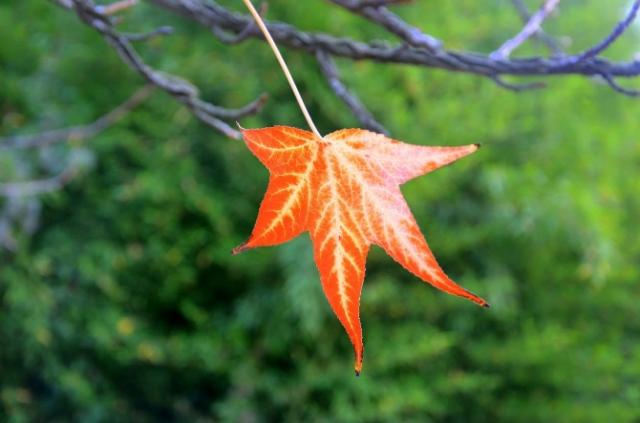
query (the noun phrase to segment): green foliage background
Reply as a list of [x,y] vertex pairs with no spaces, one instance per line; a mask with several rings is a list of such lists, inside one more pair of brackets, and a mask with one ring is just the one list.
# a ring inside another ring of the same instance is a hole
[[[361,311],[367,352],[362,377],[353,377],[351,345],[322,294],[307,235],[289,244],[230,256],[230,250],[249,235],[267,179],[267,172],[240,142],[230,141],[201,124],[169,97],[159,92],[121,123],[86,143],[53,147],[62,160],[75,149],[91,149],[95,162],[63,191],[43,197],[42,225],[33,237],[21,236],[17,252],[0,251],[0,421],[29,421],[327,421],[495,421],[640,422],[640,228],[640,142],[638,101],[621,96],[596,81],[575,77],[549,78],[546,90],[514,94],[478,77],[417,68],[339,61],[345,80],[398,139],[420,144],[451,145],[481,142],[481,152],[402,188],[437,257],[453,279],[491,301],[488,311],[436,291],[406,272],[375,247],[370,255]],[[0,136],[92,121],[127,97],[142,84],[95,32],[49,2],[6,0],[0,5]],[[122,29],[141,30],[164,24],[175,26],[175,35],[138,45],[148,63],[196,82],[205,98],[225,106],[240,106],[264,91],[271,99],[260,115],[241,120],[244,127],[305,124],[266,45],[255,40],[231,47],[220,44],[206,30],[142,3],[126,15]],[[419,2],[395,10],[456,48],[489,52],[521,25],[509,1],[461,1]],[[605,36],[624,11],[625,1],[563,1],[560,16],[547,24],[549,32],[570,36],[569,51],[578,51]],[[268,16],[311,30],[322,30],[364,39],[389,37],[379,29],[319,1],[273,1]],[[310,56],[286,49],[287,56],[322,132],[358,124],[333,96]],[[637,49],[639,34],[635,28],[607,53],[614,59],[629,59]],[[0,177],[7,181],[20,176],[12,164],[16,153],[1,152]],[[518,54],[546,52],[533,42]],[[242,11],[239,0],[222,2]]]

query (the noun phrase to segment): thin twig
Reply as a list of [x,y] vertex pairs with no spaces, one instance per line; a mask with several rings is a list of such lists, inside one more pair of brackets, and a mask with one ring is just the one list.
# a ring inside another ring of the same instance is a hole
[[633,89],[624,87],[619,84],[614,78],[609,75],[605,74],[601,76],[607,84],[614,90],[624,95],[631,97],[640,97],[640,91]]
[[640,8],[640,0],[635,0],[625,18],[617,24],[610,34],[599,43],[572,58],[571,63],[581,63],[597,56],[608,48],[623,34],[624,34],[636,17]]
[[160,36],[167,36],[173,34],[173,28],[170,26],[162,26],[150,31],[143,33],[125,33],[123,34],[129,41],[136,42],[146,41],[153,38]]
[[[422,48],[407,48],[406,43],[394,45],[382,42],[362,42],[344,37],[337,37],[324,33],[303,31],[290,24],[279,22],[268,22],[267,26],[275,41],[281,44],[313,54],[320,49],[333,56],[357,60],[369,60],[382,63],[410,64],[430,68],[435,68],[484,76],[499,75],[539,76],[560,75],[573,75],[596,76],[605,73],[617,77],[636,77],[640,75],[640,59],[626,62],[613,62],[597,57],[578,63],[572,62],[573,56],[567,56],[547,58],[541,57],[531,57],[496,60],[482,54],[458,51],[442,50],[432,53]],[[184,16],[208,28],[217,27],[236,34],[245,28],[251,17],[239,15],[221,6],[214,0],[207,0],[206,4],[201,0],[148,0],[152,3]],[[255,35],[250,37],[261,38]]]
[[[563,50],[557,40],[553,37],[549,35],[540,27],[533,35],[537,40],[546,45],[553,55],[560,56],[564,54]],[[512,0],[512,4],[513,4],[524,23],[525,24],[530,20],[532,16],[523,0]]]
[[442,47],[442,42],[434,37],[425,33],[419,29],[410,25],[395,14],[384,7],[364,7],[361,0],[328,0],[346,9],[359,14],[380,25],[412,46],[422,48],[432,53],[438,52]]
[[[215,36],[225,43],[230,45],[237,44],[245,40],[251,36],[254,31],[260,31],[256,24],[252,19],[242,31],[234,35],[230,35],[223,30],[217,27],[213,27],[212,30]],[[267,11],[268,7],[268,3],[263,2],[260,7],[259,14],[261,17],[265,15]]]
[[137,4],[137,0],[122,0],[106,5],[100,5],[96,6],[96,12],[106,15],[113,15],[121,11],[131,8]]
[[221,119],[235,120],[247,115],[255,113],[260,110],[266,98],[264,94],[248,105],[239,109],[228,109],[208,103],[199,98],[198,89],[189,82],[178,77],[155,70],[146,64],[141,58],[128,38],[114,29],[109,17],[99,13],[88,0],[72,0],[72,6],[81,20],[99,32],[117,52],[123,61],[142,76],[145,80],[166,92],[185,105],[202,121],[232,139],[241,139],[241,134]]
[[[418,66],[479,75],[493,79],[501,87],[513,89],[513,84],[504,82],[501,78],[508,75],[519,76],[579,75],[598,77],[605,75],[609,78],[630,78],[640,76],[640,59],[623,62],[615,62],[599,57],[598,54],[611,45],[630,24],[640,1],[636,0],[633,4],[629,14],[619,23],[611,34],[588,52],[577,55],[564,55],[557,43],[539,28],[535,35],[548,45],[555,54],[550,58],[537,56],[514,59],[506,58],[493,58],[488,55],[438,48],[432,49],[409,43],[410,36],[401,36],[403,43],[393,44],[378,41],[362,42],[344,37],[337,37],[324,33],[302,31],[292,25],[280,22],[270,22],[266,25],[276,43],[316,55],[319,50],[333,57],[341,57],[353,60],[369,60],[382,63],[411,64]],[[252,17],[233,12],[212,0],[150,0],[149,2],[186,17],[205,26],[224,42],[235,43],[251,38],[262,38],[255,28]],[[191,85],[183,90],[175,86],[177,80],[156,71],[144,64],[136,54],[130,58],[131,49],[119,41],[117,32],[111,30],[113,34],[103,34],[128,64],[148,80],[160,83],[161,88],[184,103],[206,123],[237,139],[240,134],[217,117],[197,108],[196,102],[188,98],[197,94],[197,89]],[[330,0],[355,8],[351,12],[362,14],[361,10],[388,11],[385,6],[396,2],[392,0]],[[522,0],[511,0],[527,23],[531,18]],[[367,19],[383,27],[388,24],[384,15],[370,14]],[[67,8],[73,8],[72,0],[51,0]],[[411,32],[411,26],[396,16],[401,29]],[[97,27],[105,26],[99,17]],[[434,38],[415,28],[421,34]],[[615,90],[625,95],[625,90]],[[518,91],[523,85],[516,85]]]
[[386,6],[399,4],[411,2],[413,0],[359,0],[359,7],[386,7]]
[[383,134],[388,135],[388,131],[377,121],[366,107],[362,103],[357,96],[346,87],[340,78],[339,72],[332,58],[326,53],[320,50],[315,53],[321,69],[331,88],[339,99],[340,99],[347,105],[354,115],[366,129]]
[[[12,148],[42,148],[58,142],[71,141],[81,141],[97,135],[112,126],[146,100],[155,88],[151,85],[146,85],[138,90],[127,100],[109,112],[90,124],[55,130],[27,136],[17,136],[0,139],[0,150]],[[55,191],[60,189],[75,177],[79,171],[78,167],[71,163],[58,175],[45,179],[0,183],[0,196],[9,197],[21,197],[32,196]]]
[[510,91],[519,92],[532,90],[545,88],[546,84],[542,82],[535,82],[519,84],[509,83],[499,76],[492,76],[491,78],[497,85]]
[[541,29],[541,26],[544,21],[558,5],[560,0],[546,0],[540,9],[534,14],[531,17],[522,29],[518,34],[501,45],[497,50],[490,54],[490,57],[494,59],[503,59],[509,57],[512,52]]
[[78,174],[78,169],[74,166],[69,166],[59,174],[50,178],[35,180],[20,182],[14,182],[0,183],[0,196],[9,197],[22,197],[38,195],[59,190],[74,178]]
[[0,151],[4,149],[15,149],[38,148],[45,147],[56,143],[68,141],[80,141],[93,137],[116,123],[126,115],[146,100],[154,89],[153,85],[146,85],[138,90],[127,100],[106,114],[102,116],[90,124],[60,129],[29,135],[12,136],[4,138],[0,138]]
[[268,29],[250,0],[243,0],[267,41],[278,61],[302,112],[312,132],[319,138],[323,138],[317,129],[307,109],[290,71]]

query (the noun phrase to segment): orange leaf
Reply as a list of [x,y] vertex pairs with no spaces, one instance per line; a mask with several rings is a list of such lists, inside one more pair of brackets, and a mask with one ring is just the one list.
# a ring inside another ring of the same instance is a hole
[[488,307],[487,302],[461,287],[447,277],[434,258],[400,190],[400,184],[448,164],[477,150],[479,145],[455,147],[433,147],[409,145],[366,130],[350,129],[337,131],[320,139],[310,132],[285,126],[276,127],[242,131],[247,147],[270,171],[269,184],[260,208],[255,226],[248,240],[233,250],[234,254],[251,248],[285,243],[305,231],[310,232],[315,258],[324,292],[333,310],[345,329],[354,347],[356,375],[361,372],[363,353],[362,333],[359,315],[359,305],[367,254],[371,243],[380,246],[396,261],[419,278],[448,293],[466,298],[482,306]]

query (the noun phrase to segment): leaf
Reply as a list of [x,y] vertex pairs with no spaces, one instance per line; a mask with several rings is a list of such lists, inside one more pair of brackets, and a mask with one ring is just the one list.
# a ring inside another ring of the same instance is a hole
[[366,257],[371,243],[380,246],[408,271],[442,291],[468,299],[488,308],[486,301],[459,286],[444,273],[429,248],[400,190],[400,185],[415,177],[425,174],[476,151],[479,145],[455,147],[433,147],[409,145],[366,130],[356,129],[339,130],[320,139],[310,132],[290,127],[278,126],[263,129],[241,130],[248,147],[270,172],[269,183],[252,233],[247,241],[233,250],[234,254],[256,247],[282,244],[309,230],[313,246],[314,258],[319,271],[323,290],[334,312],[344,327],[354,347],[356,375],[361,371],[363,355],[362,331],[359,316],[359,302],[365,274]]

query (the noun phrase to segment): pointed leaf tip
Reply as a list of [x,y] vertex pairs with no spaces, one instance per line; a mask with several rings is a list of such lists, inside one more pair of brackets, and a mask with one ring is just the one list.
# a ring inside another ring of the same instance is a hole
[[484,308],[490,308],[490,306],[488,302],[482,298],[474,295],[475,294],[470,293],[471,295],[471,297],[467,297],[467,299],[468,299],[480,306]]
[[355,374],[358,378],[359,377],[362,370],[363,357],[362,353],[358,354],[357,352],[356,355],[356,359],[354,365]]

